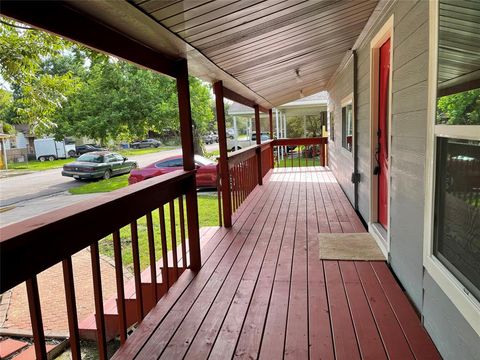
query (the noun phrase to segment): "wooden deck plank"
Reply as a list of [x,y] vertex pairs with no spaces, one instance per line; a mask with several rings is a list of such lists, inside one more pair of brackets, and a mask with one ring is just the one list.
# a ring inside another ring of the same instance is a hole
[[[184,320],[162,355],[165,359],[182,357],[193,345],[191,358],[197,359],[207,357],[214,342],[236,292],[243,275],[251,261],[262,260],[267,247],[273,225],[282,201],[282,197],[279,193],[281,182],[275,189],[265,204],[263,211],[260,213],[254,226],[247,237],[245,244],[228,273],[223,285],[218,291],[213,303],[209,300],[205,303],[199,298],[194,306]],[[258,274],[261,262],[252,269]],[[198,322],[201,317],[202,321]]]
[[439,359],[441,358],[431,339],[422,325],[419,318],[415,312],[413,307],[405,295],[385,263],[383,262],[372,262],[371,264],[398,321],[413,352],[416,359]]
[[353,325],[347,300],[339,266],[337,261],[323,261],[324,267],[330,313],[332,329],[335,355],[336,359],[361,359]]
[[[312,209],[324,208],[323,202],[320,196],[307,196],[307,230],[308,246],[307,250],[308,254],[308,288],[309,340],[309,354],[311,359],[323,359],[327,360],[334,359],[334,355],[333,344],[326,289],[324,278],[323,264],[319,257],[318,230],[323,228],[319,224],[321,220],[324,220],[329,233],[329,227],[325,212],[320,213],[309,210]],[[316,178],[316,174],[310,173],[310,180],[307,184],[309,194],[314,194],[318,187],[318,183],[312,183]],[[321,219],[322,215],[325,218]]]
[[[256,250],[262,249],[262,253],[257,255],[253,255],[244,274],[243,273],[242,279],[214,345],[210,355],[210,359],[218,359],[231,358],[234,354],[235,346],[240,335],[255,288],[262,269],[266,265],[264,261],[269,261],[272,253],[272,248],[271,244],[278,244],[277,237],[274,236],[276,227],[279,226],[285,214],[281,211],[283,207],[288,207],[290,201],[289,188],[289,182],[283,184],[279,192],[284,193],[279,198],[281,201],[276,209],[275,213],[271,213],[262,232],[259,242],[264,244],[261,246],[257,246]],[[261,328],[263,330],[263,322]]]
[[[324,168],[316,167],[312,169],[298,168],[284,169],[271,173],[262,187],[257,187],[238,209],[233,228],[219,228],[202,249],[203,267],[197,274],[187,270],[139,326],[114,358],[162,358],[217,359],[231,358],[254,359],[259,358],[364,359],[397,358],[438,358],[438,353],[385,263],[320,261],[318,251],[318,232],[360,232],[365,230],[348,200],[331,173]],[[205,231],[203,237],[213,234]]]
[[369,359],[374,360],[387,359],[386,354],[368,303],[358,276],[354,263],[350,261],[340,261],[339,264],[353,322],[362,359]]
[[285,342],[284,359],[303,359],[308,358],[308,283],[307,268],[308,264],[307,253],[307,197],[306,174],[302,173],[299,180],[299,194],[293,251],[292,272],[290,286],[290,294]]
[[[254,227],[258,220],[258,216],[265,208],[267,202],[263,201],[259,207],[255,207],[244,224],[241,229],[236,235],[224,255],[219,258],[217,263],[207,269],[206,266],[202,267],[202,271],[198,273],[196,281],[193,285],[186,289],[185,293],[173,307],[152,335],[151,339],[136,357],[139,359],[149,359],[152,353],[161,355],[168,343],[188,312],[190,321],[199,321],[203,320],[202,312],[193,311],[189,313],[192,306],[198,309],[211,304],[225,280],[235,260],[241,251],[245,243],[250,230]],[[270,198],[274,198],[274,191],[277,187],[270,187],[265,192],[262,198],[267,201]]]
[[134,357],[145,345],[158,325],[182,295],[186,288],[190,285],[192,280],[195,278],[195,287],[208,279],[209,275],[214,269],[226,251],[244,223],[251,218],[251,212],[266,194],[260,191],[254,191],[251,195],[248,206],[245,206],[244,211],[240,214],[235,223],[237,226],[233,229],[220,228],[202,250],[202,276],[195,277],[194,273],[189,270],[185,271],[177,282],[170,288],[168,293],[161,298],[157,305],[145,318],[142,323],[126,343],[114,354],[113,359],[129,359]]
[[391,358],[413,359],[414,358],[401,328],[377,278],[369,262],[354,262],[365,292],[381,337],[383,341],[388,357]]
[[[271,241],[264,260],[250,304],[245,317],[235,351],[234,358],[248,359],[257,358],[259,351],[271,295],[280,251],[283,243],[283,235],[286,224],[287,216],[291,202],[293,183],[293,177],[290,173],[286,179],[287,183],[285,200],[282,206],[274,228],[272,234],[272,239],[278,241]],[[229,328],[225,327],[222,332],[228,332]]]
[[268,313],[259,354],[261,358],[266,358],[277,359],[283,357],[288,310],[293,252],[299,192],[299,174],[295,173],[294,180],[294,186],[292,190],[292,196],[285,229],[283,237],[283,242],[279,257]]

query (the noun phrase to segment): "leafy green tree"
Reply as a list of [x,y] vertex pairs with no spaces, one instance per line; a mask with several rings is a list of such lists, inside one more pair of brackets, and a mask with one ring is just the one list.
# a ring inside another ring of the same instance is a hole
[[471,90],[438,98],[437,105],[437,123],[453,125],[480,125],[480,88]]
[[[179,134],[178,105],[175,81],[161,75],[88,49],[80,45],[74,44],[43,32],[26,28],[14,22],[5,20],[9,25],[0,24],[0,75],[13,91],[8,121],[29,124],[36,135],[53,134],[58,138],[69,136],[84,136],[98,140],[103,144],[112,141],[127,141],[144,137],[151,131],[161,134]],[[190,77],[190,88],[193,120],[195,125],[196,143],[201,145],[200,135],[207,131],[214,118],[211,108],[210,88],[198,79]]]
[[62,54],[69,45],[61,38],[39,31],[23,27],[13,22],[2,18],[4,24],[0,24],[0,75],[14,90],[13,94],[14,102],[14,115],[9,121],[20,123],[29,123],[32,127],[32,131],[41,134],[49,131],[55,125],[53,117],[57,109],[65,103],[69,95],[76,91],[77,83],[70,73],[66,73],[61,76],[57,76],[42,72],[42,63],[45,59],[62,56]]

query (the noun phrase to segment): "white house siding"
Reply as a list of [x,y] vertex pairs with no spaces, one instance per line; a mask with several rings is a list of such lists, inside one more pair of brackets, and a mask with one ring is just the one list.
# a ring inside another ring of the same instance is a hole
[[[398,0],[384,12],[357,52],[357,90],[356,123],[358,127],[358,168],[362,178],[359,187],[359,211],[365,220],[369,220],[370,197],[370,41],[393,13],[394,21],[392,76],[392,110],[390,183],[390,265],[424,319],[425,325],[441,353],[447,359],[480,359],[480,339],[453,304],[423,268],[424,197],[427,106],[428,84],[428,24],[429,6],[428,1]],[[353,169],[353,162],[345,161],[341,147],[341,113],[337,106],[347,88],[353,89],[353,83],[346,85],[345,79],[350,77],[352,69],[347,66],[337,77],[329,90],[330,97],[335,109],[335,144],[330,147],[331,167],[351,202],[353,198],[353,186],[346,177]]]
[[344,70],[340,73],[335,82],[335,87],[329,91],[329,106],[328,110],[334,112],[334,127],[335,133],[334,142],[330,141],[329,152],[329,165],[332,171],[341,185],[349,200],[353,203],[354,199],[354,187],[351,181],[351,175],[353,171],[353,154],[342,147],[342,110],[341,101],[353,92],[353,62],[349,61]]

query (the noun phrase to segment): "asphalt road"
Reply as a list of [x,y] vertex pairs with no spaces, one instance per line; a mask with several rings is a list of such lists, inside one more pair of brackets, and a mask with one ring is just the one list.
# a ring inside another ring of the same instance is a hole
[[[82,196],[75,196],[69,195],[66,191],[71,188],[82,185],[82,183],[61,175],[61,168],[53,169],[0,179],[0,208],[6,210],[11,207],[12,210],[5,211],[0,213],[0,226],[13,222],[19,221],[26,218],[80,201],[86,198]],[[151,163],[172,156],[182,154],[181,148],[156,153],[134,156],[130,156],[129,158],[137,161],[140,168]],[[212,151],[218,148],[218,144],[207,145],[207,151]]]

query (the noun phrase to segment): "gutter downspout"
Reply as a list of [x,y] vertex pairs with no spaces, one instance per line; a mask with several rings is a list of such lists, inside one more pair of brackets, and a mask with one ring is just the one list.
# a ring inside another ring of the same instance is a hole
[[352,175],[352,181],[354,184],[354,208],[357,214],[359,210],[358,201],[358,185],[360,181],[360,175],[358,172],[358,122],[356,114],[357,114],[357,98],[358,94],[357,73],[357,55],[356,50],[352,50],[353,62],[353,124],[353,128],[354,135],[353,140],[354,144],[354,171]]

